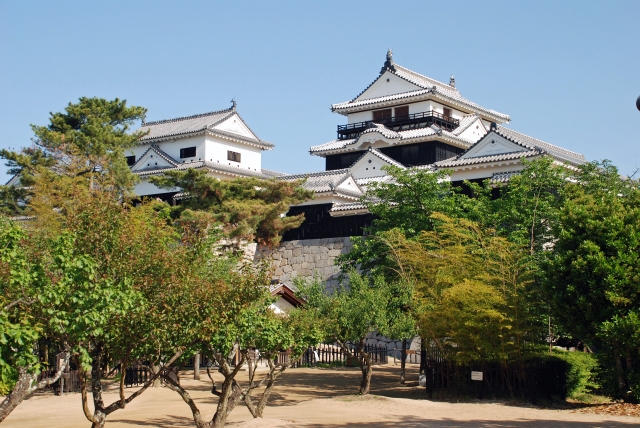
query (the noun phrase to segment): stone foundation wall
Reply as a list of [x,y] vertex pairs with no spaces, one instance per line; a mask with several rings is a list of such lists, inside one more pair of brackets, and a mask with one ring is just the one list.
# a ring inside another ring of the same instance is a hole
[[286,241],[270,252],[258,251],[256,257],[270,257],[274,268],[274,278],[289,286],[293,284],[293,279],[298,276],[307,277],[319,276],[326,284],[327,289],[333,291],[339,283],[340,268],[334,264],[337,257],[350,251],[352,247],[352,243],[350,237]]
[[[248,255],[254,254],[255,259],[270,258],[274,271],[274,279],[287,285],[291,286],[295,277],[300,276],[310,278],[317,274],[325,283],[328,291],[333,292],[339,284],[340,268],[334,263],[337,257],[350,251],[353,245],[349,237],[299,240],[281,242],[280,246],[269,251],[263,248],[257,249],[253,247],[248,251]],[[402,340],[394,340],[372,333],[367,336],[366,343],[373,345],[386,345],[391,357],[394,348],[401,349]],[[414,350],[420,350],[420,337],[410,340],[409,349]]]

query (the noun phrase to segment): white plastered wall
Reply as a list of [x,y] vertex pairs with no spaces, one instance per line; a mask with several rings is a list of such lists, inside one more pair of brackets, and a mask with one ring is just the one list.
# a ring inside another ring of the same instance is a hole
[[[233,167],[238,167],[241,169],[256,171],[261,171],[261,148],[239,143],[214,136],[208,136],[206,140],[206,156],[205,160],[211,162]],[[237,152],[241,154],[241,163],[228,161],[228,151]]]
[[143,196],[155,194],[166,193],[180,190],[177,188],[168,190],[159,188],[151,183],[149,181],[149,175],[144,177],[140,177],[140,181],[135,185],[134,190],[135,194],[139,196]]
[[524,151],[527,150],[526,149],[508,140],[503,137],[492,132],[490,132],[472,148],[461,156],[461,158],[468,158],[482,156],[487,156]]
[[384,166],[389,165],[389,163],[381,159],[377,156],[371,153],[367,153],[366,155],[350,168],[352,174],[355,179],[369,178],[373,177],[377,177],[387,175],[380,169]]
[[385,96],[395,94],[418,90],[423,89],[418,86],[403,79],[387,71],[363,93],[355,99],[357,100],[361,100]]
[[467,139],[467,140],[476,142],[481,139],[485,134],[486,136],[487,131],[481,119],[477,118],[466,130],[462,132],[459,136],[461,138]]
[[[174,140],[155,142],[154,144],[176,161],[182,163],[182,161],[196,161],[199,159],[204,160],[206,155],[205,150],[205,141],[206,139],[204,135],[199,135],[191,137]],[[129,156],[131,151],[136,157],[136,161],[138,161],[145,151],[150,147],[150,143],[144,143],[124,153]],[[196,156],[182,159],[180,157],[180,149],[188,147],[196,147]]]
[[215,125],[215,129],[219,129],[225,131],[230,132],[244,136],[248,138],[258,138],[251,131],[244,123],[236,113],[233,116],[216,126]]
[[292,305],[281,297],[279,297],[277,301],[270,305],[271,310],[272,309],[274,313],[279,314],[286,314],[290,312],[290,310],[294,309],[294,306]]

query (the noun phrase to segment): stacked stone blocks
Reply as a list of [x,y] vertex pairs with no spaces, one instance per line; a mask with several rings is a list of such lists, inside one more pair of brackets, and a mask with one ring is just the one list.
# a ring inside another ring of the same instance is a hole
[[339,284],[340,268],[334,263],[337,257],[350,251],[352,247],[352,243],[349,237],[332,238],[288,241],[283,242],[276,248],[271,250],[261,249],[257,252],[256,257],[270,257],[274,271],[274,279],[287,285],[293,285],[293,279],[298,276],[307,277],[319,276],[326,284],[328,290],[334,290]]

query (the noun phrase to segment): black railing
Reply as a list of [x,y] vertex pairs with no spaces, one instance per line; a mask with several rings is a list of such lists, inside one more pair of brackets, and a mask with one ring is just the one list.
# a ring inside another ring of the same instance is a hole
[[444,115],[434,111],[422,112],[371,121],[358,122],[345,125],[338,125],[337,129],[338,139],[347,139],[356,138],[358,134],[369,128],[374,126],[373,123],[383,124],[388,128],[396,131],[426,127],[434,124],[439,126],[448,130],[452,130],[458,127],[460,123],[458,119],[455,119],[449,115]]

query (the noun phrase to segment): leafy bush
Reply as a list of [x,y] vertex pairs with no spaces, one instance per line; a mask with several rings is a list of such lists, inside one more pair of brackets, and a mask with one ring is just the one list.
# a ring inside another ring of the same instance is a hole
[[589,393],[601,386],[596,381],[599,363],[593,354],[589,353],[570,351],[554,350],[554,355],[566,361],[570,366],[567,376],[567,396],[574,397],[582,394]]

